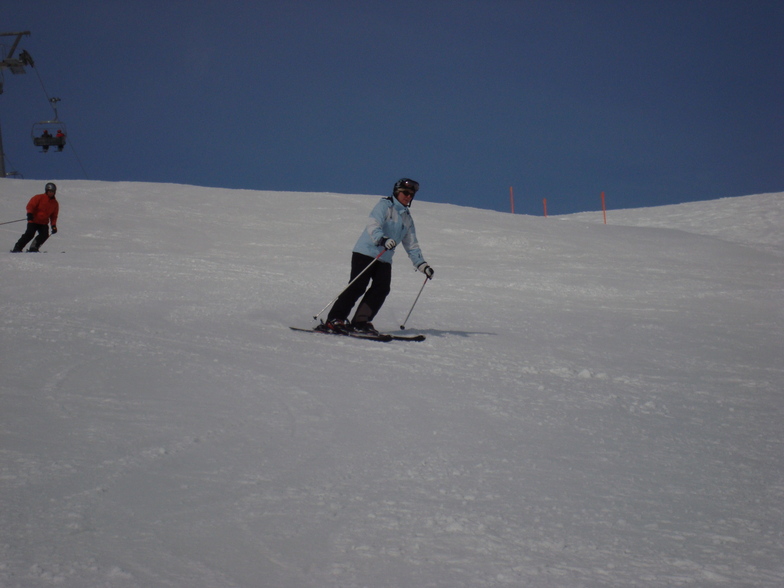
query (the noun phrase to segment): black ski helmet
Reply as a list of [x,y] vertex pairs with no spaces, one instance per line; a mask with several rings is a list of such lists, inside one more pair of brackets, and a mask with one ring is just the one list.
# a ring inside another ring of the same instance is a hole
[[413,180],[406,178],[402,178],[396,182],[393,189],[393,196],[397,194],[398,192],[403,190],[413,192],[414,196],[419,189],[419,183]]
[[45,188],[45,192],[53,191],[55,194],[57,190],[56,184],[50,182],[46,184]]

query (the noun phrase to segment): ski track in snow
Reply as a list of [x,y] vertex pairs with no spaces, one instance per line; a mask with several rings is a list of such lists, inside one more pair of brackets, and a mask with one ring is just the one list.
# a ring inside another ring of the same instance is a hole
[[[62,230],[47,246],[63,255],[9,255],[4,261],[0,326],[3,348],[0,435],[0,586],[49,586],[493,587],[784,586],[784,467],[782,433],[782,195],[764,195],[608,214],[615,224],[599,225],[586,214],[546,220],[416,201],[413,211],[425,256],[437,271],[411,316],[406,334],[427,334],[427,341],[382,343],[303,335],[287,326],[311,326],[310,317],[346,283],[350,248],[377,196],[250,192],[167,185],[61,181]],[[406,314],[422,282],[401,251],[395,261],[392,293],[375,324],[392,330]],[[4,179],[0,213],[12,218],[38,184]],[[12,244],[19,227],[0,232]]]

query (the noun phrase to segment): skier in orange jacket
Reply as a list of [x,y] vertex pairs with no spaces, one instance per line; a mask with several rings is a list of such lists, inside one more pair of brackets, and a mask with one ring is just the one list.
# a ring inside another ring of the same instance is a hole
[[49,237],[49,224],[51,223],[52,234],[57,233],[57,220],[59,212],[59,204],[55,196],[57,188],[55,184],[50,182],[45,185],[45,193],[37,195],[31,198],[27,205],[27,229],[13,248],[12,252],[21,252],[26,244],[31,241],[37,232],[38,234],[29,247],[28,252],[38,252],[41,246]]

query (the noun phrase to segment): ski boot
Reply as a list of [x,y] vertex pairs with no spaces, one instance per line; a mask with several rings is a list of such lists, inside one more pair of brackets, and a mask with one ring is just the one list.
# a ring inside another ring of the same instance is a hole
[[345,320],[337,318],[334,318],[317,326],[315,330],[327,333],[345,335],[351,331],[350,325]]

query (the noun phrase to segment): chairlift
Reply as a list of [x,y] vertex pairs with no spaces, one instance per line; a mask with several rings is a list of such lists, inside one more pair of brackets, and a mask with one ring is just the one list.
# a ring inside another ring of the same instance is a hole
[[58,119],[56,104],[61,100],[58,98],[49,98],[55,115],[54,120],[42,121],[33,124],[31,135],[34,146],[42,148],[42,152],[48,152],[50,147],[56,147],[56,151],[61,152],[66,144],[67,129],[64,123]]
[[41,121],[34,124],[32,128],[31,135],[34,146],[42,148],[42,152],[48,152],[50,147],[56,147],[56,151],[61,152],[66,144],[67,129],[64,123],[58,120],[51,120],[49,121]]

